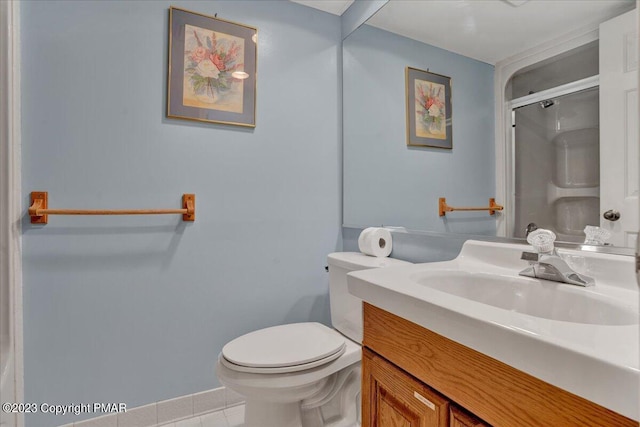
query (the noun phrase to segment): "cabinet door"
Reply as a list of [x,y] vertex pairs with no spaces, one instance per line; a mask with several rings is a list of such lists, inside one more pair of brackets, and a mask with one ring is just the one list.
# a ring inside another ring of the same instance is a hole
[[362,402],[363,406],[362,417],[362,427],[448,427],[448,417],[449,405],[448,401],[436,392],[379,356],[365,348],[363,352],[363,377]]
[[454,406],[451,406],[450,411],[450,427],[489,427],[489,425],[485,423],[476,417]]

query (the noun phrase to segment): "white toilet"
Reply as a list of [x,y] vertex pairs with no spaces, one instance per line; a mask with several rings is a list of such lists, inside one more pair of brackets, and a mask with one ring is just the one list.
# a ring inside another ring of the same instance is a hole
[[329,254],[328,259],[329,268],[331,319],[334,330],[319,323],[300,323],[277,326],[252,332],[235,339],[224,346],[216,365],[217,377],[225,385],[246,398],[245,427],[352,427],[360,425],[359,398],[361,378],[360,370],[362,331],[362,301],[347,292],[347,273],[351,271],[407,264],[407,262],[388,258],[377,258],[358,253],[345,252]]

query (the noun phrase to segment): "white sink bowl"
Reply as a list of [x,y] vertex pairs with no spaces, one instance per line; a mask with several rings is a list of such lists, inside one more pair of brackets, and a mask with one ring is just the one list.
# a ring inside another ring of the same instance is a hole
[[581,251],[559,250],[560,255],[576,272],[595,278],[596,285],[588,288],[525,277],[517,275],[529,264],[519,258],[522,252],[532,250],[528,245],[467,241],[458,257],[451,261],[359,271],[347,274],[349,292],[369,303],[399,316],[547,382],[635,420],[639,420],[640,382],[639,358],[639,294],[635,276],[634,257]]
[[472,273],[464,271],[430,271],[413,274],[410,278],[419,284],[432,289],[499,308],[545,319],[586,324],[609,325],[631,325],[639,323],[638,313],[612,299],[586,292],[584,288],[519,276],[513,277],[482,273]]

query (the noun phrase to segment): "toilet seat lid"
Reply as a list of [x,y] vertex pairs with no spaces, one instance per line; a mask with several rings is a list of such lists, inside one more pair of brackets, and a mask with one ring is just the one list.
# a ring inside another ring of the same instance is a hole
[[335,331],[319,323],[310,322],[282,325],[258,330],[236,338],[223,347],[222,354],[225,359],[235,365],[252,368],[282,368],[308,364],[326,359],[333,360],[330,356],[343,352],[346,344],[344,337]]

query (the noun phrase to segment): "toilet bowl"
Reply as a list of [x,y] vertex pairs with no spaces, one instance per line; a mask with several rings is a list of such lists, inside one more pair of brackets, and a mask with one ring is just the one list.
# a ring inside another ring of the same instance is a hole
[[276,326],[252,332],[237,338],[225,345],[216,362],[216,372],[221,383],[245,397],[245,427],[359,427],[359,398],[361,378],[360,368],[362,331],[362,301],[348,293],[346,275],[351,271],[405,264],[406,262],[388,258],[376,258],[357,253],[335,253],[329,255],[331,319],[334,329],[315,322],[300,323]]
[[[318,323],[298,323],[281,327],[297,326],[301,331],[308,328],[311,335],[322,327],[327,335],[332,334],[336,340],[342,340],[343,346],[336,357],[332,356],[307,363],[291,364],[292,358],[278,366],[264,367],[249,367],[232,363],[224,355],[224,351],[219,355],[216,368],[218,377],[223,384],[245,397],[245,427],[312,427],[318,427],[326,425],[324,421],[329,418],[335,426],[355,426],[357,421],[357,412],[356,399],[360,385],[360,369],[361,347],[338,332]],[[331,413],[322,407],[330,402],[333,409]],[[291,347],[294,352],[301,347]],[[349,402],[346,406],[341,402]]]

